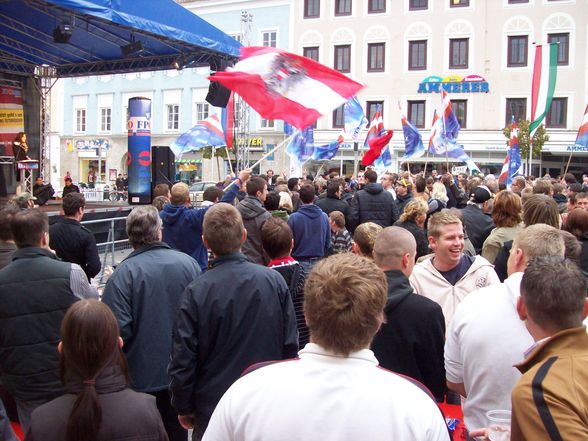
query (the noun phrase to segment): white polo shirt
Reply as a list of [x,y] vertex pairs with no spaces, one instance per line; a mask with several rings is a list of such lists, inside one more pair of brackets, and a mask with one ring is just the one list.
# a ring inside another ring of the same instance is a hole
[[516,309],[517,300],[520,294],[520,283],[524,273],[518,272],[507,278],[504,283],[492,285],[470,293],[458,306],[446,336],[445,353],[446,380],[455,383],[464,383],[467,397],[463,403],[464,419],[469,431],[487,426],[488,422],[485,413],[490,410],[511,410],[511,391],[522,374],[512,366],[524,359],[524,353],[534,342],[523,321],[519,319]]
[[346,358],[332,354],[315,344],[309,343],[299,353],[300,359],[276,363],[256,370],[246,375],[233,384],[221,399],[213,414],[204,437],[203,441],[346,441],[371,440],[449,441],[449,437],[444,419],[434,400],[415,384],[398,375],[378,367],[378,363],[371,350],[366,349],[351,354]]

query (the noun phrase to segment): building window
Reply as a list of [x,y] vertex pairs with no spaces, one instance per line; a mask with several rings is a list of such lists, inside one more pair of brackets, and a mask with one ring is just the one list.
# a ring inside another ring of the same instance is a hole
[[266,47],[277,47],[277,32],[275,31],[270,31],[266,32],[263,32],[262,37],[262,45]]
[[209,112],[210,108],[208,103],[196,103],[196,113],[197,121],[202,121],[207,118],[209,117]]
[[425,101],[408,101],[408,119],[415,127],[420,128],[425,128]]
[[527,102],[526,98],[506,98],[505,121],[505,127],[509,126],[512,122],[512,117],[514,116],[515,121],[526,120],[526,106]]
[[76,109],[76,132],[81,133],[85,133],[86,131],[86,109]]
[[333,111],[333,118],[332,127],[335,128],[343,128],[344,126],[344,106],[340,106]]
[[270,120],[262,118],[261,119],[261,123],[260,128],[263,129],[274,129],[275,127],[275,120]]
[[368,72],[383,72],[385,69],[385,43],[368,43]]
[[386,10],[386,0],[369,0],[368,5],[368,13],[384,13]]
[[[529,3],[529,0],[508,0],[508,4],[520,4]],[[509,123],[510,125],[510,122]]]
[[350,73],[350,59],[351,45],[339,45],[335,47],[335,52],[334,54],[335,64],[334,68],[340,72],[345,73]]
[[507,55],[508,59],[507,67],[520,67],[527,66],[528,44],[528,36],[508,36],[508,51]]
[[304,0],[304,18],[319,18],[320,16],[320,0]]
[[449,62],[449,69],[468,69],[468,62],[469,38],[458,38],[456,39],[450,39]]
[[558,43],[557,58],[557,65],[562,66],[567,66],[569,63],[569,33],[556,33],[552,34],[548,34],[548,43]]
[[461,128],[467,128],[467,100],[452,100],[452,107]]
[[167,104],[167,130],[179,130],[179,105],[175,104]]
[[469,0],[450,0],[450,7],[466,7],[470,5],[470,4]]
[[319,60],[319,47],[306,47],[304,48],[303,49],[303,56],[311,59],[318,62]]
[[366,103],[367,117],[370,124],[373,118],[373,117],[377,110],[380,110],[380,112],[383,118],[383,101],[367,101]]
[[100,111],[100,118],[101,116],[100,124],[100,128],[101,132],[110,132],[111,130],[111,108],[101,108]]
[[335,0],[335,16],[346,16],[351,15],[352,11],[352,0]]
[[409,10],[424,10],[428,9],[428,0],[410,0],[409,3]]
[[546,116],[545,121],[546,121],[545,126],[548,128],[566,128],[567,110],[567,98],[553,98],[550,108]]
[[426,70],[427,50],[427,40],[420,40],[418,41],[409,41],[409,51],[408,70]]

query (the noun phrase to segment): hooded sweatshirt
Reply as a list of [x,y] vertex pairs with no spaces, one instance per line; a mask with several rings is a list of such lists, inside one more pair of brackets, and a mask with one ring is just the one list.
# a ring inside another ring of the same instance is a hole
[[447,280],[434,266],[431,257],[416,265],[410,278],[410,282],[416,292],[438,303],[441,307],[445,316],[446,326],[449,326],[458,304],[470,293],[478,289],[500,282],[492,266],[487,260],[480,256],[476,256],[470,267],[464,275],[452,286]]
[[313,204],[304,204],[299,207],[298,211],[289,216],[288,223],[293,232],[294,248],[291,254],[296,259],[323,257],[330,254],[331,244],[331,231],[328,216],[317,206]]
[[[163,236],[162,240],[172,248],[188,254],[197,261],[202,271],[206,271],[208,264],[208,252],[202,241],[203,225],[203,218],[210,206],[197,209],[191,208],[184,205],[176,205],[166,204],[160,213],[160,216],[163,222]],[[239,189],[237,185],[232,185],[225,193],[220,202],[233,202]]]
[[385,311],[386,321],[375,336],[372,343],[371,348],[382,367],[397,373],[408,376],[417,380],[425,385],[435,397],[437,401],[442,401],[446,390],[444,359],[445,325],[442,309],[438,304],[427,298],[416,294],[411,286],[407,277],[399,270],[389,270],[385,272],[388,283],[388,295]]

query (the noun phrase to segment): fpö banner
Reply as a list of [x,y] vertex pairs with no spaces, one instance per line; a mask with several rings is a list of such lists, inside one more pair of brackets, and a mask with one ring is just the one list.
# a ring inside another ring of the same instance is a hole
[[23,99],[21,88],[7,85],[0,85],[0,155],[13,155],[12,144],[18,132],[24,131]]
[[128,131],[128,184],[129,202],[132,204],[149,204],[151,200],[151,131],[150,127],[151,113],[151,99],[140,97],[134,97],[129,99],[128,110],[129,108],[129,117],[127,125]]

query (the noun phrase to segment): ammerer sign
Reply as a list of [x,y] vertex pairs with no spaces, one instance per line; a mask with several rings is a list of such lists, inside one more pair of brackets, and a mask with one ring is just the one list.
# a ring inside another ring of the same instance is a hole
[[461,77],[457,75],[451,75],[444,78],[437,76],[430,76],[426,78],[419,84],[418,93],[438,93],[444,90],[448,93],[489,93],[489,84],[484,78],[478,75],[469,75],[465,77]]

